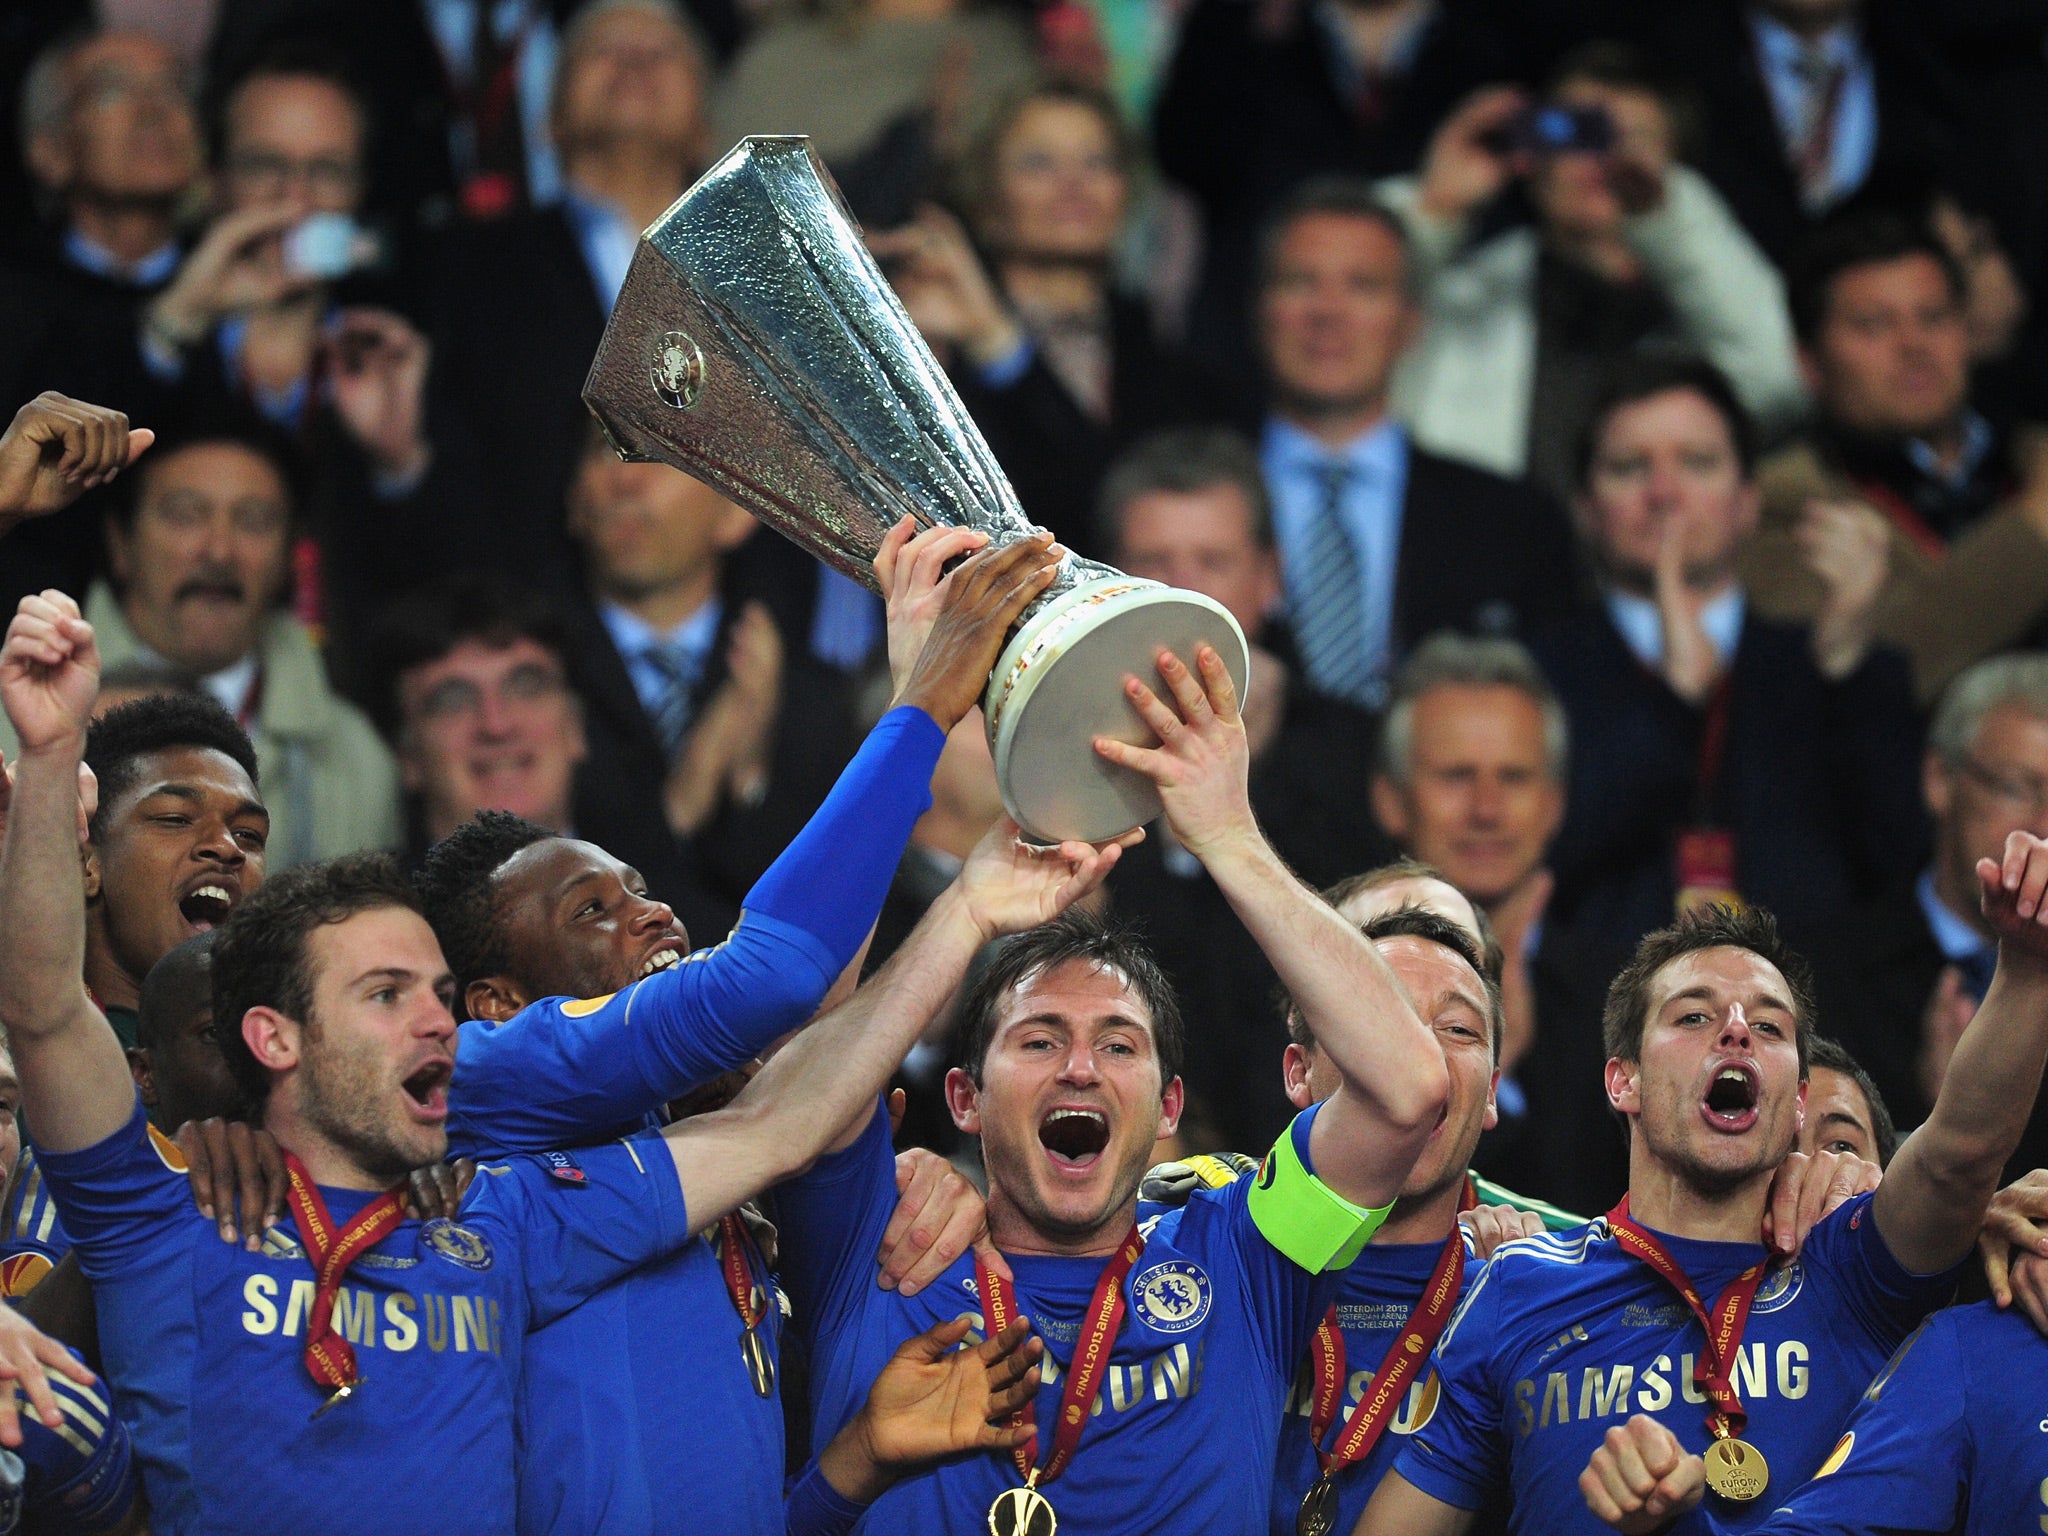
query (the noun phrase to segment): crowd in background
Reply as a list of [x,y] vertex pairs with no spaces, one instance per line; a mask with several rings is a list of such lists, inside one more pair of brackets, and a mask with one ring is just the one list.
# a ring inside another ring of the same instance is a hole
[[[2048,277],[2048,7],[2039,0],[1669,0],[1007,0],[585,0],[108,0],[12,8],[0,22],[13,143],[0,166],[0,401],[54,390],[116,408],[160,438],[131,475],[0,549],[0,609],[46,586],[78,594],[100,640],[107,700],[183,690],[217,698],[256,741],[274,871],[364,848],[424,850],[485,807],[588,838],[636,866],[704,944],[730,928],[741,896],[808,818],[887,699],[882,605],[675,469],[617,460],[578,395],[641,230],[744,133],[808,133],[1033,519],[1078,553],[1218,598],[1255,644],[1249,707],[1255,809],[1280,853],[1321,887],[1403,852],[1437,867],[1489,915],[1506,957],[1502,1113],[1476,1164],[1574,1210],[1605,1210],[1627,1173],[1600,1089],[1602,998],[1642,934],[1724,896],[1771,908],[1819,969],[1821,1023],[1866,1066],[1902,1129],[1919,1123],[1993,967],[1971,869],[2016,827],[2048,834],[2048,656],[2028,652],[2048,618],[2048,389],[2035,296]],[[1140,922],[1186,1001],[1187,1147],[1263,1149],[1288,1118],[1273,975],[1196,858],[1156,834],[1114,871],[1107,903]],[[876,961],[902,936],[1002,808],[978,715],[955,728],[881,923]],[[906,1064],[912,1138],[963,1153],[936,1091],[943,1037]],[[2015,1161],[2048,1164],[2048,1121]]]

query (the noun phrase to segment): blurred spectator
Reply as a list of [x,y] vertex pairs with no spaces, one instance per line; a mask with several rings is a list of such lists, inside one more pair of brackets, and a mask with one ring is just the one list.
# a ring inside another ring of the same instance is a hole
[[1092,554],[1102,547],[1091,524],[1101,480],[1115,454],[1153,430],[1226,417],[1232,404],[1194,361],[1156,338],[1144,303],[1114,287],[1111,266],[1130,200],[1136,146],[1106,95],[1071,85],[1036,86],[1002,110],[971,152],[962,177],[969,222],[993,269],[987,274],[954,220],[929,207],[911,227],[875,237],[871,244],[926,339],[950,364],[963,401],[1010,479],[1028,516],[1075,549]]
[[1796,1150],[1811,1156],[1818,1151],[1842,1152],[1885,1167],[1896,1149],[1900,1137],[1882,1097],[1869,1073],[1832,1037],[1817,1034],[1808,1039],[1808,1087]]
[[1929,698],[1968,663],[2033,635],[2048,613],[2048,457],[1971,405],[1965,277],[1945,245],[1906,219],[1879,211],[1852,214],[1818,234],[1793,284],[1793,308],[1817,415],[1810,431],[1763,466],[1765,531],[1743,563],[1761,613],[1811,621],[1849,646],[1872,634],[1908,653],[1921,698]]
[[1203,216],[1205,251],[1189,326],[1190,342],[1221,365],[1243,368],[1250,355],[1243,298],[1254,287],[1257,237],[1285,196],[1307,178],[1329,172],[1380,178],[1414,171],[1439,124],[1475,89],[1492,81],[1533,82],[1559,50],[1576,39],[1557,5],[1483,0],[1195,0],[1186,17],[1154,116],[1154,141],[1162,170],[1197,199]]
[[[1305,686],[1287,661],[1259,643],[1280,588],[1270,509],[1255,453],[1237,435],[1218,429],[1182,429],[1149,439],[1116,463],[1105,484],[1102,521],[1113,561],[1131,574],[1202,592],[1226,606],[1254,645],[1244,718],[1252,752],[1252,805],[1273,844],[1303,877],[1318,886],[1379,861],[1387,846],[1371,819],[1369,781],[1374,731],[1369,715]],[[1286,1039],[1272,1001],[1277,978],[1213,881],[1160,821],[1121,861],[1110,886],[1118,912],[1141,919],[1156,954],[1176,983],[1193,1049],[1183,1070],[1190,1088],[1222,1123],[1230,1146],[1269,1142],[1288,1115],[1283,1085],[1270,1066]]]
[[95,720],[110,710],[139,699],[171,694],[197,695],[206,692],[204,681],[200,676],[184,668],[138,656],[129,662],[116,666],[103,666],[93,710]]
[[[1707,362],[1646,359],[1619,375],[1591,420],[1582,446],[1576,517],[1600,584],[1601,605],[1537,637],[1534,648],[1567,707],[1574,753],[1566,820],[1553,848],[1554,914],[1623,955],[1639,936],[1708,901],[1738,899],[1777,911],[1794,930],[1810,929],[1918,869],[1925,845],[1913,772],[1919,741],[1902,658],[1878,648],[1837,676],[1822,670],[1808,629],[1751,614],[1738,570],[1760,510],[1750,424],[1726,382]],[[1600,984],[1619,967],[1612,954],[1593,969]]]
[[575,589],[574,563],[560,515],[589,422],[579,395],[642,229],[665,209],[703,167],[710,140],[704,114],[705,66],[683,14],[670,0],[597,0],[566,31],[552,93],[551,130],[562,157],[563,197],[552,206],[449,232],[439,255],[435,383],[451,397],[464,430],[474,438],[474,484],[464,498],[444,508],[435,563],[486,567],[565,596]]
[[1573,606],[1576,581],[1566,523],[1556,505],[1540,491],[1417,448],[1388,412],[1390,378],[1423,326],[1404,228],[1360,181],[1326,180],[1305,185],[1283,209],[1266,238],[1257,319],[1272,402],[1261,445],[1292,629],[1309,685],[1365,708],[1377,708],[1405,650],[1442,627],[1489,633],[1521,632]]
[[[1481,91],[1437,132],[1420,177],[1382,185],[1381,195],[1403,217],[1420,270],[1427,321],[1421,340],[1395,377],[1395,410],[1421,444],[1499,473],[1529,476],[1561,498],[1572,491],[1571,450],[1607,371],[1617,359],[1661,342],[1703,353],[1728,375],[1750,413],[1767,422],[1786,422],[1803,405],[1782,281],[1706,181],[1686,164],[1688,137],[1673,87],[1622,45],[1596,43],[1569,56],[1539,107],[1511,88]],[[1473,241],[1480,213],[1519,182],[1533,207],[1536,222]]]
[[1502,1045],[1498,1124],[1483,1137],[1474,1165],[1551,1199],[1569,1195],[1591,1209],[1610,1203],[1627,1180],[1624,1139],[1587,1130],[1603,1124],[1601,1017],[1605,976],[1590,977],[1571,929],[1547,915],[1554,883],[1546,862],[1563,814],[1567,787],[1568,728],[1562,705],[1527,650],[1512,641],[1446,634],[1426,640],[1404,666],[1387,714],[1373,794],[1379,820],[1406,855],[1428,864],[1479,908],[1501,948]]
[[399,836],[396,767],[365,717],[332,691],[310,636],[279,604],[285,592],[293,512],[290,490],[276,457],[258,441],[215,436],[158,448],[138,465],[134,497],[108,529],[113,585],[95,584],[84,605],[108,669],[142,660],[198,673],[207,692],[241,722],[255,743],[270,816],[269,867],[275,870],[364,848],[396,847]]
[[928,194],[936,165],[956,153],[991,107],[1026,84],[1035,73],[1031,38],[1015,9],[967,0],[801,0],[771,15],[738,52],[720,85],[715,116],[721,146],[748,134],[806,134],[846,184],[855,211],[869,223],[885,226],[900,221],[920,194]]
[[757,527],[753,519],[703,483],[665,465],[621,462],[593,427],[569,497],[569,531],[581,549],[589,589],[568,611],[572,671],[585,705],[584,729],[612,819],[603,846],[637,865],[651,846],[679,845],[692,860],[691,889],[659,892],[697,933],[724,932],[737,913],[739,899],[803,825],[852,751],[849,689],[841,678],[785,644],[766,606],[739,600],[729,583],[729,556]]
[[[23,148],[47,218],[42,228],[7,230],[0,242],[0,399],[25,400],[50,389],[149,420],[148,402],[136,398],[140,374],[131,344],[138,307],[169,279],[180,258],[178,221],[203,169],[203,151],[185,68],[166,45],[135,32],[103,31],[70,34],[41,52],[24,82],[20,116]],[[10,612],[20,596],[50,585],[79,592],[97,569],[100,541],[96,524],[105,497],[93,496],[72,516],[47,519],[16,534],[0,567],[0,611]]]
[[[1924,1121],[1958,1037],[1980,1004],[1996,961],[1997,942],[1979,907],[1976,860],[2001,857],[2007,837],[2016,830],[2048,835],[2048,654],[2014,653],[1978,662],[1949,684],[1930,727],[1921,785],[1933,825],[1933,856],[1914,881],[1865,903],[1817,936],[1809,946],[1822,1008],[1830,1028],[1870,1071],[1903,1131]],[[2025,1172],[2048,1159],[2048,1123],[2039,1111],[2010,1167]]]
[[553,832],[568,832],[576,823],[572,795],[577,769],[587,758],[579,704],[567,677],[568,642],[560,621],[539,599],[490,577],[459,574],[435,591],[405,600],[383,617],[373,639],[374,704],[397,756],[410,811],[406,845],[409,865],[480,810],[504,810]]
[[164,284],[178,261],[177,224],[180,206],[202,171],[202,147],[185,66],[168,45],[140,33],[105,31],[63,39],[38,58],[23,88],[22,140],[32,174],[59,220],[54,258],[66,268],[117,290],[151,290]]
[[1810,226],[1873,178],[1924,173],[1944,163],[1956,149],[1948,124],[1953,89],[1926,34],[1925,9],[1907,0],[1704,0],[1695,4],[1645,8],[1630,21],[1655,39],[1701,97],[1707,117],[1699,164],[1761,248],[1782,268],[1793,256]]

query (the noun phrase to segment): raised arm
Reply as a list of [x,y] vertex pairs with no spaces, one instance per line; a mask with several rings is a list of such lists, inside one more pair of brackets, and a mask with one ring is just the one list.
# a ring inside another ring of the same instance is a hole
[[1983,1003],[1955,1047],[1930,1116],[1900,1147],[1873,1199],[1874,1220],[1893,1256],[1912,1273],[1932,1274],[1962,1261],[1973,1247],[2006,1162],[2015,1150],[2032,1110],[2048,1057],[2048,841],[2025,832],[2012,832],[2000,861],[1978,861],[1983,912],[1999,936],[1998,967]]
[[76,828],[81,763],[100,666],[93,632],[69,596],[49,591],[23,599],[0,650],[0,699],[20,741],[4,845],[0,845],[0,934],[6,935],[6,954],[0,965],[0,1010],[21,1082],[23,1112],[39,1146],[57,1153],[88,1148],[123,1128],[135,1110],[135,1090],[121,1045],[83,985],[84,890]]
[[986,941],[1048,922],[1101,884],[1130,838],[1098,848],[1079,842],[1041,850],[1021,844],[1014,822],[1000,821],[970,855],[960,877],[936,900],[897,954],[844,1005],[817,1021],[776,1054],[729,1107],[670,1125],[665,1131],[694,1229],[703,1225],[853,1139],[878,1110],[879,1094],[902,1059],[965,978],[969,962]]
[[1393,1201],[1443,1109],[1448,1089],[1447,1069],[1439,1046],[1388,966],[1360,931],[1290,872],[1256,826],[1247,795],[1249,755],[1234,688],[1218,652],[1205,645],[1196,652],[1199,680],[1178,657],[1162,650],[1157,663],[1174,708],[1136,678],[1126,679],[1127,693],[1162,744],[1150,750],[1099,737],[1095,748],[1106,759],[1143,773],[1159,786],[1169,828],[1205,867],[1285,984],[1343,1081],[1317,1114],[1309,1143],[1315,1171],[1325,1184],[1356,1205],[1377,1209]]

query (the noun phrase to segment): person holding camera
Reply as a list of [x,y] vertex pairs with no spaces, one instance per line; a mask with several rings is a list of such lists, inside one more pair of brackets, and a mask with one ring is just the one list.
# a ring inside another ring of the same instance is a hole
[[[1563,497],[1571,491],[1571,454],[1590,403],[1614,360],[1661,342],[1704,354],[1730,377],[1746,409],[1768,426],[1797,414],[1802,398],[1784,289],[1778,275],[1706,181],[1678,159],[1687,139],[1684,104],[1632,51],[1618,44],[1592,44],[1566,58],[1540,104],[1508,86],[1476,92],[1439,129],[1419,176],[1381,183],[1381,196],[1403,221],[1417,252],[1428,324],[1394,380],[1394,408],[1424,446],[1506,475],[1526,474]],[[1532,219],[1486,236],[1496,204],[1513,191],[1525,197]]]

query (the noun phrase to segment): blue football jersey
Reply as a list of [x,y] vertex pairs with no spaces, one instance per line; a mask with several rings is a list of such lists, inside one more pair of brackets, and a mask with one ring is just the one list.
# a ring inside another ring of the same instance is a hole
[[[930,803],[929,782],[946,736],[920,708],[898,706],[878,723],[809,823],[748,895],[740,923],[724,942],[605,998],[542,1000],[503,1024],[464,1023],[450,1095],[450,1143],[456,1155],[557,1152],[651,1127],[664,1104],[743,1064],[810,1018],[873,924],[912,827]],[[527,1533],[659,1533],[703,1530],[778,1536],[783,1526],[784,1431],[778,1398],[756,1393],[741,1353],[741,1321],[725,1286],[711,1236],[704,1236],[534,1332],[528,1344],[521,1398],[520,1529]],[[771,1298],[763,1333],[772,1359],[779,1359],[780,1301],[757,1252],[751,1268]],[[557,1455],[548,1448],[582,1443],[596,1432],[606,1443],[602,1456]]]
[[1769,1536],[1818,1536],[1872,1531],[1998,1536],[2048,1529],[2048,1345],[2022,1313],[1984,1304],[1942,1311],[1929,1318],[1870,1385],[1814,1481],[1792,1493],[1761,1528]]
[[24,1143],[0,1208],[0,1298],[26,1295],[69,1252],[71,1244],[40,1168],[33,1147]]
[[[1444,1247],[1440,1243],[1368,1246],[1344,1273],[1336,1307],[1345,1349],[1347,1378],[1336,1421],[1340,1426],[1369,1391],[1374,1375],[1430,1280]],[[1322,1472],[1310,1434],[1314,1378],[1312,1350],[1301,1361],[1287,1401],[1278,1454],[1271,1524],[1274,1536],[1293,1536],[1302,1500]],[[1338,1476],[1339,1512],[1335,1530],[1349,1532],[1409,1435],[1430,1416],[1439,1384],[1435,1376],[1425,1371],[1412,1383],[1369,1454]],[[1471,1259],[1469,1236],[1463,1285],[1470,1286],[1480,1267]],[[1323,1441],[1326,1451],[1341,1431],[1333,1428]]]
[[26,1393],[17,1386],[13,1393],[23,1442],[15,1452],[24,1465],[23,1529],[51,1536],[99,1536],[122,1525],[140,1494],[128,1428],[114,1411],[105,1382],[84,1386],[52,1370],[46,1377],[62,1419],[54,1429],[41,1421]]
[[[1607,1429],[1638,1413],[1654,1416],[1695,1452],[1707,1446],[1706,1403],[1691,1376],[1705,1336],[1690,1310],[1666,1281],[1615,1243],[1604,1219],[1573,1232],[1527,1238],[1502,1246],[1476,1280],[1436,1350],[1441,1385],[1428,1420],[1417,1425],[1395,1465],[1407,1481],[1443,1502],[1472,1510],[1503,1479],[1512,1487],[1515,1532],[1608,1532],[1586,1505],[1577,1482]],[[1800,1484],[1822,1464],[1858,1397],[1903,1338],[1954,1291],[1955,1271],[1925,1278],[1905,1272],[1884,1245],[1866,1196],[1850,1201],[1813,1229],[1797,1261],[1767,1273],[1757,1292],[1731,1376],[1750,1418],[1742,1436],[1763,1453],[1772,1474],[1767,1496],[1743,1507],[1712,1496],[1677,1528],[1684,1531],[1750,1531],[1762,1522],[1776,1498]],[[1761,1245],[1664,1238],[1670,1252],[1707,1299],[1765,1254]]]
[[[103,1358],[139,1461],[154,1532],[357,1533],[510,1532],[514,1527],[514,1387],[526,1328],[553,1320],[627,1271],[684,1245],[689,1229],[672,1162],[623,1144],[581,1153],[579,1181],[562,1181],[533,1159],[482,1168],[455,1219],[403,1223],[352,1266],[335,1300],[334,1327],[353,1345],[364,1381],[353,1396],[314,1417],[328,1395],[306,1372],[302,1351],[315,1274],[288,1214],[254,1253],[220,1241],[214,1225],[194,1209],[181,1156],[137,1109],[127,1126],[93,1148],[40,1157],[96,1293]],[[334,1222],[343,1225],[372,1197],[361,1191],[322,1189]],[[561,1453],[587,1454],[581,1441]]]
[[[1096,1402],[1072,1463],[1045,1491],[1064,1528],[1093,1533],[1254,1532],[1263,1529],[1271,1501],[1280,1419],[1296,1364],[1337,1289],[1338,1275],[1311,1276],[1269,1244],[1249,1215],[1249,1179],[1222,1190],[1199,1190],[1184,1207],[1150,1222],[1145,1250],[1125,1282],[1126,1313]],[[936,1324],[964,1317],[982,1337],[982,1319],[971,1253],[913,1297],[876,1287],[876,1253],[897,1197],[886,1115],[875,1114],[859,1141],[776,1191],[776,1212],[785,1234],[784,1277],[811,1351],[814,1451],[858,1412],[871,1382],[903,1340]],[[1022,1481],[1008,1453],[963,1457],[895,1485],[870,1508],[860,1530],[921,1535],[984,1529],[992,1502]],[[1046,1343],[1042,1386],[1037,1403],[1041,1461],[1049,1454],[1064,1381],[1089,1300],[1107,1259],[1011,1255],[1019,1306]]]

